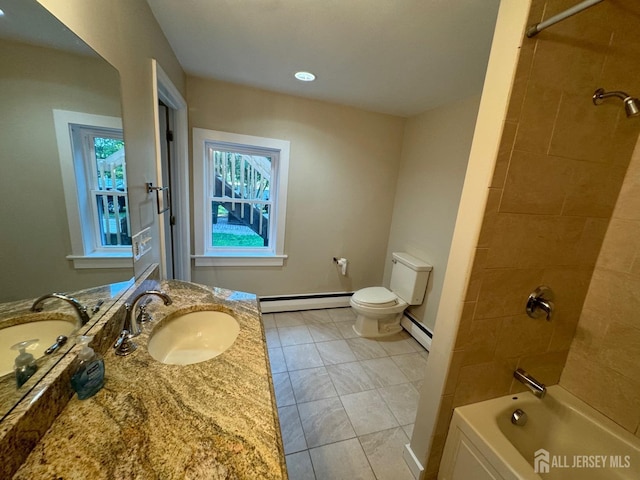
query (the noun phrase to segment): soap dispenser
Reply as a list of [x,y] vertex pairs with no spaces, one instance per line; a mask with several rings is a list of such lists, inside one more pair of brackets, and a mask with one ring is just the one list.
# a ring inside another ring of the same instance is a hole
[[16,358],[14,368],[17,388],[20,388],[38,369],[34,356],[32,354],[25,351],[29,346],[39,341],[39,339],[32,339],[26,341],[20,342],[11,346],[11,350],[18,350],[19,354]]
[[71,384],[73,388],[77,393],[80,400],[86,399],[96,394],[104,386],[104,360],[91,348],[87,345],[92,341],[93,336],[80,336],[77,343],[83,347],[78,354],[79,363],[77,368],[71,379]]

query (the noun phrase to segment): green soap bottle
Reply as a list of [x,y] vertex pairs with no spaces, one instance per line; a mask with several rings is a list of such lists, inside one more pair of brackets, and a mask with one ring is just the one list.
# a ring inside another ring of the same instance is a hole
[[71,379],[71,384],[73,388],[77,393],[80,400],[86,399],[96,394],[104,386],[104,376],[105,372],[103,359],[91,348],[87,345],[93,340],[93,336],[80,336],[77,342],[83,346],[77,357],[81,361]]

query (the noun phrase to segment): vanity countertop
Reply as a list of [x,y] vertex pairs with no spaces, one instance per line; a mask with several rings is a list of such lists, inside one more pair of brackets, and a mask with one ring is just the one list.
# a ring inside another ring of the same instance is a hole
[[[111,349],[105,356],[106,379],[104,388],[93,397],[83,401],[74,396],[16,473],[14,479],[64,478],[123,479],[287,479],[284,456],[258,303],[255,295],[186,283],[171,281],[162,285],[174,302],[166,307],[155,296],[147,308],[156,318],[135,340],[140,347],[128,357],[117,357]],[[240,324],[240,333],[233,346],[219,356],[205,362],[182,366],[162,364],[151,357],[146,348],[149,333],[164,315],[186,307],[196,310],[213,304],[218,309],[233,314]]]

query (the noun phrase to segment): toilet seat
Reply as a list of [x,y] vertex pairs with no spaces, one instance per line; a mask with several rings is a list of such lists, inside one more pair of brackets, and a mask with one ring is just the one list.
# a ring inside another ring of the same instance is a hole
[[365,307],[383,308],[395,306],[399,304],[399,300],[396,294],[384,287],[368,287],[357,291],[353,294],[352,299],[354,302]]

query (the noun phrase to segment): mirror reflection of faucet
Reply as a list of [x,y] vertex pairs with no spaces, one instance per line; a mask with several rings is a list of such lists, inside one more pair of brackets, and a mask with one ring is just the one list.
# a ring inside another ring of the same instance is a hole
[[41,312],[43,309],[43,305],[45,300],[51,298],[55,298],[66,301],[68,303],[73,306],[79,317],[83,327],[90,319],[90,318],[87,312],[87,308],[74,298],[62,293],[49,293],[51,294],[46,294],[38,298],[33,304],[30,310],[36,312]]

